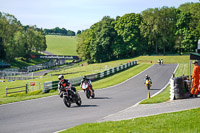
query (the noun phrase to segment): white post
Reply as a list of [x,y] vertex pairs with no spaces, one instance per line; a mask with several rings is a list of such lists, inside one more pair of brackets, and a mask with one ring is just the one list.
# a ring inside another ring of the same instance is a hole
[[174,100],[175,95],[174,92],[174,80],[172,79],[170,79],[170,100]]

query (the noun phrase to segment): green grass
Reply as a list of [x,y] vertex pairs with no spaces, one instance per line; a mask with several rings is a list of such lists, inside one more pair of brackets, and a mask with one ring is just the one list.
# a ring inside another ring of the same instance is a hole
[[77,55],[76,50],[77,44],[76,37],[63,36],[53,35],[47,35],[46,38],[46,42],[48,47],[47,47],[46,51],[52,53],[56,55]]
[[100,133],[199,133],[200,131],[199,124],[200,126],[199,118],[200,120],[200,108],[195,109],[172,113],[168,113],[157,115],[147,117],[143,117],[127,120],[125,120],[114,122],[109,121],[109,122],[83,124],[61,132],[59,133],[95,133],[93,132]]
[[164,102],[169,100],[170,98],[170,85],[168,85],[166,89],[164,91],[157,95],[148,99],[146,99],[139,103],[142,104],[151,104]]
[[188,55],[184,55],[182,56],[140,56],[136,58],[135,59],[142,63],[142,62],[144,63],[149,62],[149,64],[152,60],[152,64],[153,63],[157,64],[158,63],[158,59],[161,59],[162,57],[164,64],[172,64],[176,63],[174,64],[181,63],[189,63],[189,59],[190,60]]

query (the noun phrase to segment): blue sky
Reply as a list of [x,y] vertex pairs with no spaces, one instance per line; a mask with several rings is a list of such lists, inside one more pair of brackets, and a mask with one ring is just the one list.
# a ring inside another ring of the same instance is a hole
[[94,23],[98,22],[105,16],[109,16],[116,19],[116,16],[122,16],[128,13],[140,13],[144,10],[150,8],[160,8],[164,6],[173,7],[178,7],[182,4],[188,2],[199,2],[199,0],[0,0],[0,12],[8,13],[13,15],[19,20],[20,20],[23,25],[35,25],[40,28],[53,28],[58,27],[63,28],[77,32],[77,30],[84,30],[90,28]]

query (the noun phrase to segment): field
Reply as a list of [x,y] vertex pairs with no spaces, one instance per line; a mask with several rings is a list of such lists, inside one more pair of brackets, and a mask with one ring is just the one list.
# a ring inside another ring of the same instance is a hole
[[65,36],[51,35],[47,35],[46,38],[46,42],[48,47],[47,47],[46,51],[52,53],[56,55],[75,55],[75,56],[77,55],[76,50],[77,43],[76,38],[76,37]]

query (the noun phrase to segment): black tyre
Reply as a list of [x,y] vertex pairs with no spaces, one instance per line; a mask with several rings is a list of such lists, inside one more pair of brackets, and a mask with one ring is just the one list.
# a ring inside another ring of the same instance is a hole
[[184,99],[185,98],[185,94],[175,94],[174,97],[175,95],[175,99]]
[[64,103],[67,107],[71,107],[71,102],[69,98],[68,97],[64,97],[63,99]]
[[77,92],[77,99],[76,103],[79,107],[80,105],[81,107],[82,101],[79,94]]
[[89,100],[90,96],[90,91],[88,90],[86,90],[86,96]]
[[150,89],[150,85],[148,83],[147,85],[147,89],[149,90]]
[[182,77],[177,77],[176,79],[175,77],[174,83],[177,84],[182,84],[183,82],[183,81]]
[[175,84],[174,88],[177,89],[183,89],[184,85],[183,87],[183,84]]
[[93,95],[90,97],[94,98],[95,97],[95,93],[93,91]]
[[184,90],[178,89],[174,89],[174,93],[177,94],[181,94],[181,95],[185,93]]

